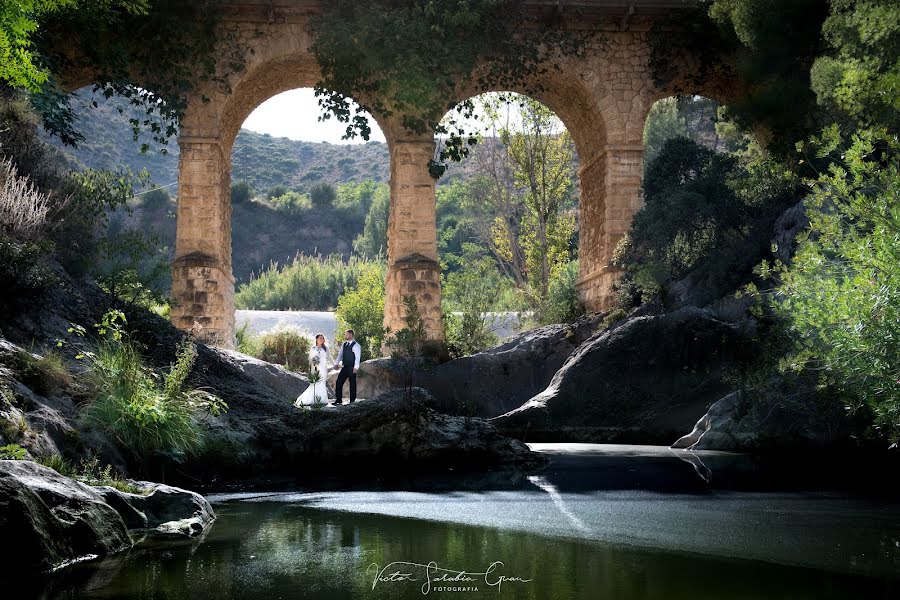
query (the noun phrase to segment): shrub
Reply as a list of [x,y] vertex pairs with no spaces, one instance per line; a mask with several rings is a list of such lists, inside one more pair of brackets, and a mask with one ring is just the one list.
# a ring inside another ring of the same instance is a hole
[[353,241],[353,250],[361,255],[373,258],[384,254],[387,249],[387,232],[390,204],[390,195],[386,186],[380,186],[374,196],[364,222],[363,232]]
[[0,460],[23,460],[27,454],[26,449],[17,444],[8,444],[0,447]]
[[298,372],[305,371],[311,346],[310,335],[296,327],[280,326],[247,340],[245,332],[244,350],[251,350],[249,354],[265,361],[285,366],[287,369]]
[[20,176],[16,167],[11,158],[1,158],[0,163],[0,224],[7,232],[20,239],[38,239],[48,226],[48,218],[51,208],[51,204],[48,195],[44,194],[30,181],[28,177]]
[[44,256],[46,251],[32,242],[20,242],[0,230],[0,281],[4,289],[0,296],[0,318],[8,317],[13,310],[37,303],[40,299],[58,280],[55,274],[47,265]]
[[202,438],[199,419],[204,414],[216,414],[227,408],[223,401],[205,391],[186,388],[185,384],[198,353],[191,340],[185,340],[177,349],[175,361],[161,377],[144,365],[143,359],[133,343],[113,327],[110,332],[100,343],[96,352],[88,355],[90,366],[86,375],[93,397],[82,409],[81,415],[83,419],[112,435],[122,447],[138,458],[151,453],[165,454],[178,458],[197,450]]
[[312,186],[309,191],[309,196],[314,207],[321,208],[333,206],[337,196],[335,188],[330,184],[323,181]]
[[563,267],[555,270],[551,275],[548,290],[548,296],[539,306],[535,316],[540,324],[561,323],[570,322],[577,318],[579,311],[579,299],[576,285],[577,283],[579,266],[577,260],[573,260]]
[[338,323],[337,340],[337,348],[343,338],[343,331],[349,328],[354,330],[356,339],[360,343],[363,361],[380,355],[385,334],[384,327],[384,295],[385,264],[381,263],[364,263],[356,285],[343,294],[338,301],[335,316]]
[[271,203],[277,210],[286,212],[295,215],[306,212],[312,208],[312,203],[309,197],[294,191],[289,191],[282,195],[271,199]]

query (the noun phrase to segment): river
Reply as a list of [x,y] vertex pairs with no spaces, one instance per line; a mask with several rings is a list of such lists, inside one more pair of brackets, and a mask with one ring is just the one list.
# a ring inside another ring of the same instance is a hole
[[105,559],[75,565],[41,582],[41,598],[201,599],[390,598],[452,597],[456,598],[589,599],[767,599],[896,598],[900,592],[900,505],[895,497],[770,482],[748,457],[726,453],[673,451],[662,447],[567,444],[532,445],[553,458],[546,471],[527,477],[463,479],[457,487],[442,474],[440,489],[432,489],[430,473],[417,473],[388,485],[339,484],[318,490],[210,494],[218,519],[200,539],[172,541],[149,537],[129,551]]

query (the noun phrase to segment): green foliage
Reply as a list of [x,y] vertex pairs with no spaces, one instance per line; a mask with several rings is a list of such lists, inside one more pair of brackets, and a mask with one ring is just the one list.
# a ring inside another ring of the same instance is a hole
[[309,195],[313,206],[320,208],[330,207],[334,205],[337,195],[335,188],[331,185],[325,182],[321,182],[312,186],[309,191]]
[[305,372],[308,365],[308,354],[311,348],[311,343],[309,334],[295,327],[279,326],[256,336],[247,331],[247,324],[237,331],[237,349],[241,352],[268,362],[279,364],[290,370],[297,372]]
[[472,258],[459,270],[445,274],[443,278],[442,299],[444,314],[445,337],[450,355],[454,358],[473,354],[495,345],[499,339],[486,325],[484,314],[499,309],[498,302],[504,288],[512,287],[512,281],[500,274],[494,261],[487,257]]
[[0,277],[6,292],[0,295],[0,312],[6,315],[37,302],[59,281],[56,275],[46,264],[46,252],[37,245],[29,242],[20,242],[0,231]]
[[22,460],[26,457],[27,453],[26,449],[17,444],[7,444],[0,447],[0,460]]
[[[414,358],[422,356],[424,343],[426,339],[426,332],[424,323],[415,295],[407,295],[403,297],[405,327],[395,332],[390,332],[386,340],[387,345],[392,349],[392,356]],[[404,362],[410,369],[407,388],[411,387],[414,361],[410,360]]]
[[207,414],[215,415],[228,408],[223,401],[209,393],[198,389],[187,389],[186,380],[193,367],[197,354],[196,346],[188,339],[178,347],[174,363],[161,376],[146,366],[136,346],[117,325],[104,325],[100,330],[104,336],[94,353],[86,353],[90,367],[85,376],[91,391],[91,398],[81,410],[81,418],[105,431],[116,439],[122,447],[138,458],[153,453],[165,454],[178,459],[197,450],[202,440],[201,417]]
[[658,85],[678,88],[677,92],[689,94],[704,89],[717,80],[736,78],[741,81],[742,96],[732,99],[727,108],[727,117],[740,125],[742,129],[759,133],[764,139],[766,148],[783,156],[792,152],[792,142],[805,136],[816,128],[815,98],[810,89],[810,67],[821,46],[821,26],[827,14],[829,0],[706,0],[692,9],[681,11],[671,19],[658,21],[651,36],[652,50],[650,62]]
[[338,303],[340,296],[355,285],[367,267],[373,263],[368,260],[352,257],[345,263],[339,255],[324,257],[298,254],[289,266],[280,267],[273,263],[269,268],[239,288],[235,298],[237,308],[260,310],[332,310]]
[[[119,0],[96,2],[79,0],[68,4],[68,10],[52,13],[41,22],[41,34],[37,41],[38,50],[48,65],[66,65],[73,56],[77,58],[79,65],[94,76],[95,90],[107,98],[117,95],[127,99],[133,109],[129,119],[136,140],[141,131],[149,132],[155,142],[163,146],[177,132],[179,122],[185,111],[187,94],[200,82],[211,82],[227,90],[227,76],[244,68],[245,50],[239,43],[233,27],[220,26],[218,1],[185,2],[177,0]],[[62,99],[63,107],[53,115],[65,114],[68,110],[64,97],[50,79],[41,91],[52,99],[42,104],[59,107],[53,97]],[[66,121],[58,119],[46,123],[51,133],[59,134],[53,127]],[[72,139],[69,131],[62,131],[63,135]],[[142,144],[142,150],[147,150],[150,144]]]
[[390,205],[390,195],[387,186],[380,186],[373,195],[368,213],[366,216],[363,231],[353,242],[353,248],[356,253],[372,259],[384,255],[387,250],[387,233]]
[[90,271],[101,288],[115,300],[148,308],[164,304],[167,290],[170,269],[167,249],[160,246],[158,238],[135,229],[130,229],[119,233],[109,234],[99,239],[98,247],[100,255]]
[[578,260],[572,260],[565,266],[554,271],[550,281],[547,298],[535,309],[534,317],[539,324],[566,323],[575,320],[580,313],[578,293],[576,285],[578,278]]
[[[31,91],[38,91],[49,78],[32,38],[39,30],[42,22],[51,14],[67,10],[77,10],[79,4],[84,5],[84,1],[74,0],[3,0],[0,4],[0,79],[15,87],[27,88]],[[111,0],[103,3],[105,11],[125,10],[137,13],[146,12],[147,0]]]
[[664,143],[670,139],[681,137],[687,137],[687,128],[685,118],[678,112],[678,102],[676,98],[671,97],[659,101],[653,104],[647,117],[643,135],[643,142],[645,147],[644,156],[645,165],[651,164],[662,149]]
[[647,302],[657,298],[667,303],[667,286],[694,271],[703,272],[703,280],[691,300],[702,305],[719,298],[748,280],[753,264],[767,255],[772,221],[794,197],[796,180],[785,168],[760,156],[742,163],[733,155],[719,154],[685,138],[676,138],[666,142],[656,160],[648,166],[644,183],[644,207],[635,215],[629,234],[620,245],[614,259],[628,270],[619,287],[624,306],[630,306],[635,300]]
[[833,51],[816,59],[811,72],[812,87],[821,105],[834,111],[838,111],[853,121],[865,123],[880,123],[894,131],[900,128],[900,18],[900,5],[892,0],[832,0],[830,13],[823,26],[823,36]]
[[308,212],[312,207],[312,203],[309,196],[293,191],[288,191],[282,195],[270,199],[271,204],[278,210],[294,215],[300,215]]
[[123,492],[135,494],[145,494],[146,490],[128,482],[112,470],[111,465],[100,466],[99,458],[94,455],[82,460],[77,467],[73,465],[59,454],[54,454],[48,457],[38,457],[35,462],[56,471],[61,475],[72,478],[92,486],[109,486]]
[[361,359],[365,360],[380,356],[385,333],[384,327],[385,265],[379,262],[361,263],[361,270],[356,284],[341,295],[338,301],[335,315],[338,326],[338,339],[342,339],[343,330],[354,329],[355,338],[361,347]]
[[781,361],[782,370],[815,373],[825,388],[837,392],[851,415],[865,415],[874,427],[869,435],[896,445],[900,439],[900,148],[895,137],[864,130],[853,136],[848,146],[842,143],[835,127],[815,141],[819,155],[832,154],[837,158],[826,172],[810,183],[814,192],[805,200],[811,228],[802,236],[791,265],[776,264],[773,272],[766,264],[761,267],[761,276],[776,275],[781,284],[774,290],[772,307],[783,321],[793,343],[792,350]]
[[250,201],[253,197],[253,190],[250,184],[245,181],[240,181],[232,185],[231,190],[231,199],[232,203],[245,203]]
[[[312,47],[323,75],[315,87],[326,118],[333,117],[346,124],[346,137],[361,136],[368,140],[370,125],[362,110],[370,110],[376,117],[401,114],[405,128],[419,132],[433,129],[439,133],[454,132],[442,152],[444,158],[458,159],[466,155],[474,139],[459,121],[438,123],[447,110],[455,107],[460,115],[472,115],[476,106],[469,100],[456,104],[459,93],[457,81],[475,81],[476,87],[488,89],[507,89],[525,86],[539,73],[560,56],[576,53],[580,48],[581,37],[566,33],[541,21],[529,19],[523,5],[509,0],[473,0],[463,3],[394,1],[356,2],[349,0],[329,0],[314,25],[318,34]],[[375,98],[370,106],[363,106],[352,114],[349,99]]]

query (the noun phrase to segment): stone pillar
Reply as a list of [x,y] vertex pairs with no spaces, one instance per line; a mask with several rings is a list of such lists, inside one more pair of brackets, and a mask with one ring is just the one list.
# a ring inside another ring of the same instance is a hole
[[415,297],[424,322],[427,340],[425,352],[438,352],[444,339],[441,308],[440,265],[438,261],[436,231],[435,181],[428,172],[428,163],[433,156],[434,142],[431,138],[416,140],[396,140],[391,145],[390,207],[388,230],[388,264],[385,285],[385,305],[384,326],[392,331],[397,331],[406,327],[404,297],[410,295]]
[[582,192],[580,206],[579,278],[577,285],[580,301],[584,309],[590,312],[607,310],[613,306],[612,286],[621,273],[621,269],[612,264],[613,253],[621,238],[628,232],[634,214],[642,205],[641,184],[643,169],[643,146],[639,144],[609,144],[599,154],[583,163],[579,171]]
[[176,235],[176,257],[172,265],[172,295],[174,302],[170,316],[172,323],[181,330],[192,331],[198,339],[212,345],[232,347],[234,343],[234,278],[232,274],[231,247],[230,159],[224,153],[219,138],[192,137],[182,135],[179,139],[180,151]]

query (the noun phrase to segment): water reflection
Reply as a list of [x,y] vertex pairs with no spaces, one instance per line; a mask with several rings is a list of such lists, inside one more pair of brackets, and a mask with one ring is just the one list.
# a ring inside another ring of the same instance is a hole
[[[247,599],[302,598],[423,598],[421,587],[424,571],[414,571],[417,582],[381,582],[373,591],[370,564],[387,565],[394,561],[406,561],[474,572],[483,570],[494,561],[503,561],[503,573],[531,581],[503,583],[501,590],[481,584],[477,591],[457,592],[455,597],[475,598],[568,599],[654,599],[789,598],[793,599],[892,598],[900,591],[895,582],[749,561],[727,560],[684,554],[653,552],[577,540],[558,539],[492,528],[317,509],[293,503],[233,501],[217,505],[219,518],[205,538],[191,542],[173,542],[148,539],[130,551],[93,563],[78,565],[47,580],[34,597],[53,599],[97,598],[164,599],[240,598]],[[433,589],[426,597],[442,594]]]

